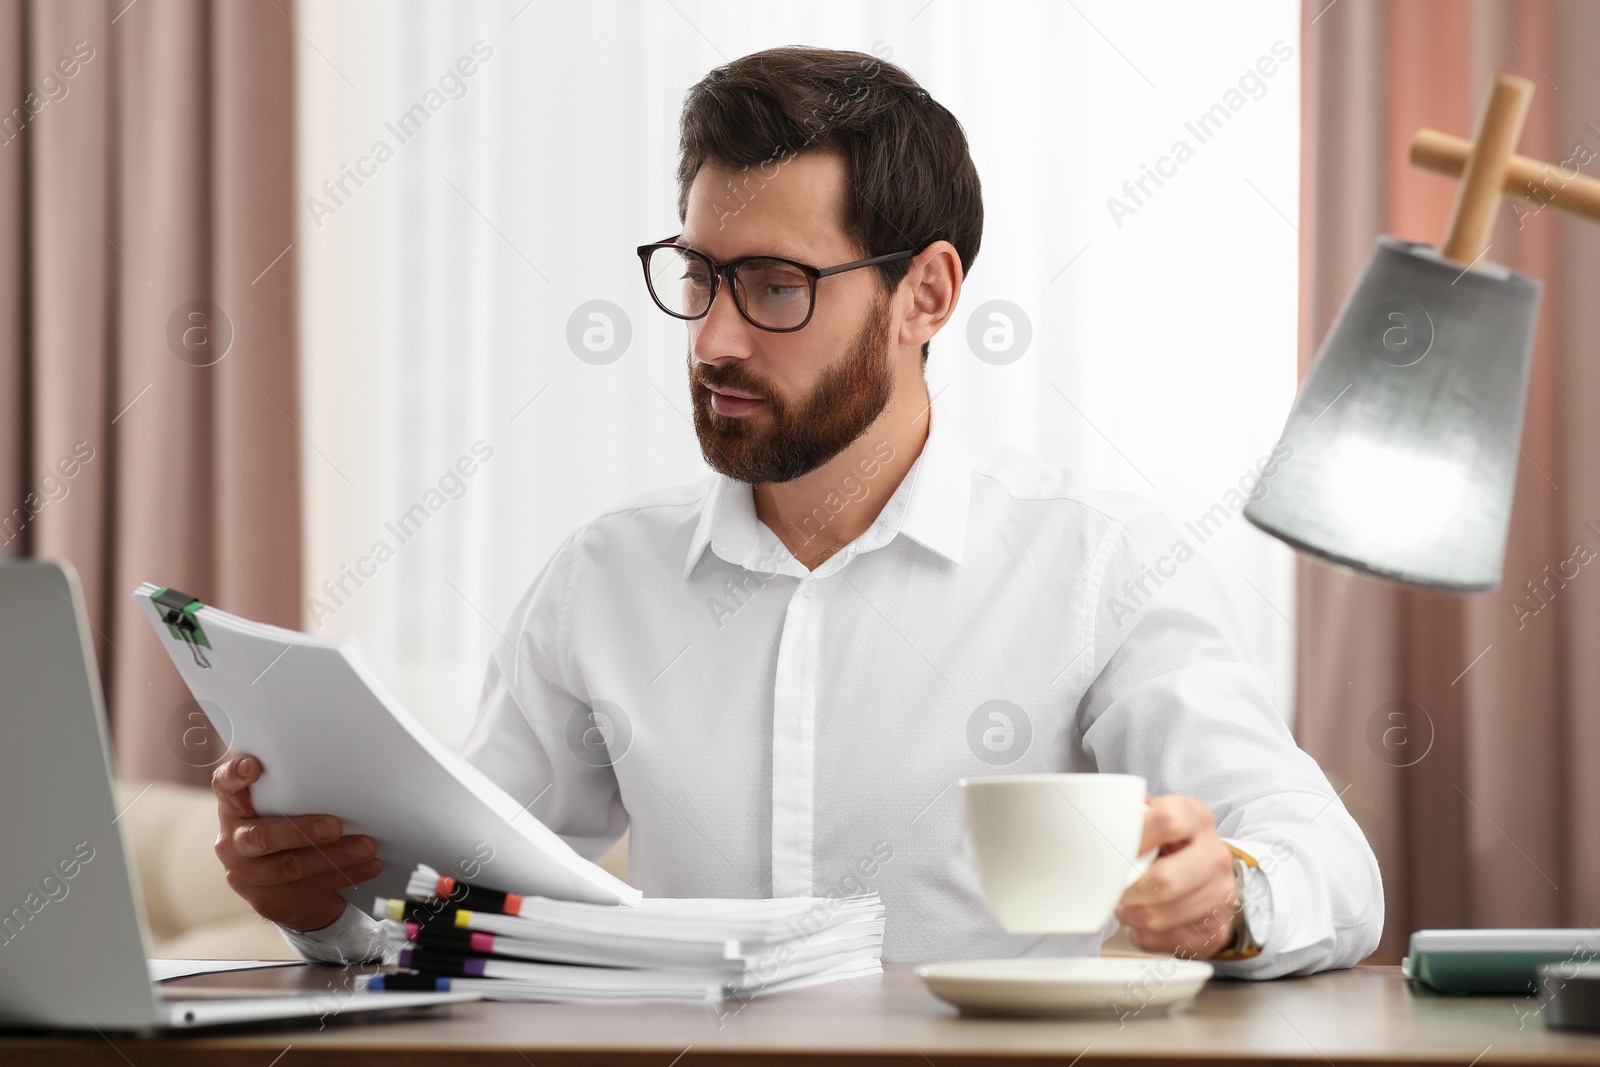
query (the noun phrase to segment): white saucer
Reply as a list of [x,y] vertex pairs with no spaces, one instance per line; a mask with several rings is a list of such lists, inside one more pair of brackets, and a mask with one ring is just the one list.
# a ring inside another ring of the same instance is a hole
[[955,962],[921,965],[914,970],[934,995],[969,1014],[1017,1016],[1104,1016],[1124,1019],[1164,1013],[1169,1007],[1190,1002],[1213,973],[1210,963],[1166,957],[1106,957],[1026,958]]

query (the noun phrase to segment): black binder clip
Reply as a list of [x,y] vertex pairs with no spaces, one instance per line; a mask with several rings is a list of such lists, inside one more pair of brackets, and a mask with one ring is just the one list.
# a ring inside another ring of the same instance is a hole
[[210,648],[210,643],[194,616],[195,612],[204,606],[200,600],[188,594],[169,588],[162,588],[151,597],[160,610],[162,619],[167,625],[173,637],[184,642],[190,649],[197,665],[208,670],[211,665],[201,651],[201,647]]

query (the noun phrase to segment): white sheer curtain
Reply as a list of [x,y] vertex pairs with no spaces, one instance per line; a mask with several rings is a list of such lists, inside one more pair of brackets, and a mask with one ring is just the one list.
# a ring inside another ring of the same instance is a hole
[[[684,91],[713,67],[761,48],[798,42],[877,53],[904,67],[963,122],[985,187],[985,241],[951,326],[933,342],[928,381],[967,424],[1111,486],[1156,498],[1181,525],[1212,509],[1221,531],[1191,539],[1226,579],[1256,656],[1273,674],[1288,715],[1295,650],[1290,554],[1248,526],[1227,493],[1273,446],[1295,389],[1299,70],[1298,5],[1267,2],[1211,7],[1101,3],[814,2],[783,6],[703,2],[301,3],[292,10],[299,35],[303,424],[307,522],[307,629],[356,636],[398,693],[440,736],[457,743],[471,723],[487,654],[514,603],[563,537],[608,504],[650,487],[689,480],[705,472],[688,418],[683,328],[656,311],[643,288],[634,246],[676,232],[675,129]],[[1007,363],[969,346],[970,319],[996,299],[1020,308],[1032,333],[1027,350]],[[568,343],[585,328],[632,334],[619,357]],[[593,300],[616,306],[589,319]]]

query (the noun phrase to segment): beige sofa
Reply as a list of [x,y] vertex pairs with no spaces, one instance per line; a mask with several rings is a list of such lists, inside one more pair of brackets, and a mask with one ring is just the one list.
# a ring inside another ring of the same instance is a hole
[[[230,959],[271,959],[295,957],[274,926],[259,917],[228,886],[213,847],[218,831],[215,799],[208,789],[170,783],[121,781],[118,785],[121,820],[133,853],[152,941],[151,954],[158,958]],[[626,880],[626,837],[600,864]]]

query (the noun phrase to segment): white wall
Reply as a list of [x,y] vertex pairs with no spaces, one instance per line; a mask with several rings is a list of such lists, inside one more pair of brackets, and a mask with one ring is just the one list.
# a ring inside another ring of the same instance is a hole
[[[486,656],[512,605],[563,537],[611,501],[704,472],[687,414],[682,326],[659,314],[644,291],[633,246],[674,233],[676,122],[684,91],[715,65],[765,47],[793,42],[886,52],[963,121],[985,189],[985,238],[954,323],[934,342],[928,381],[971,427],[1161,502],[1180,523],[1211,507],[1274,443],[1294,394],[1299,76],[1297,5],[1268,2],[1202,8],[1185,4],[924,3],[764,5],[701,2],[553,4],[302,3],[298,5],[302,200],[301,237],[304,472],[307,500],[306,595],[338,610],[305,619],[312,632],[355,635],[406,702],[440,735],[456,743],[471,724]],[[1227,580],[1256,655],[1276,677],[1280,706],[1289,714],[1294,653],[1291,555],[1236,515],[1201,549]],[[625,353],[609,366],[585,363],[567,346],[568,317],[596,298],[622,307],[633,336]],[[1020,306],[1032,325],[1030,349],[1009,364],[978,359],[965,339],[970,316],[990,299]],[[494,453],[405,544],[383,526],[417,503],[478,440]],[[1204,144],[1183,126],[1220,101],[1277,41],[1293,52]],[[481,40],[475,71],[404,144],[387,128]],[[1194,152],[1117,225],[1107,203],[1183,138]],[[396,552],[337,602],[322,590],[383,538]],[[348,195],[322,191],[383,138],[395,152]]]

